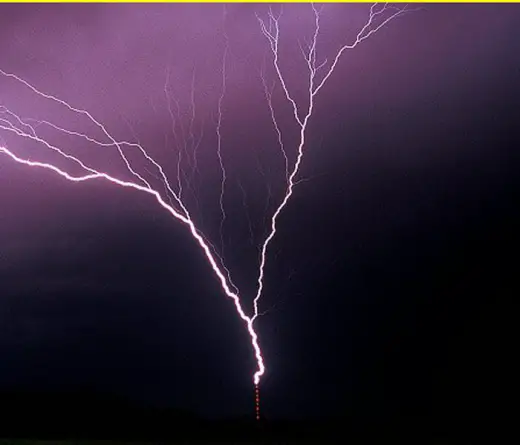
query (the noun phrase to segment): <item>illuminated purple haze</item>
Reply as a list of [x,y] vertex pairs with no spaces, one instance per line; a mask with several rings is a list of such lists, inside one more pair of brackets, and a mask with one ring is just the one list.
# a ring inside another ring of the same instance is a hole
[[[223,244],[222,231],[226,217],[224,200],[227,176],[222,154],[221,128],[223,119],[222,108],[228,81],[226,76],[227,54],[229,46],[225,25],[226,9],[222,10],[225,42],[222,64],[222,88],[219,96],[216,128],[217,142],[216,150],[221,172],[221,181],[219,203],[221,214],[220,232],[222,242],[220,255],[205,238],[190,213],[183,193],[185,187],[191,187],[192,176],[198,169],[198,161],[195,151],[199,142],[195,145],[195,68],[193,72],[190,101],[191,117],[188,124],[177,127],[177,119],[181,119],[181,110],[178,101],[172,97],[170,91],[170,66],[166,66],[166,80],[164,86],[167,110],[171,118],[172,135],[177,153],[176,190],[171,184],[162,166],[138,143],[120,140],[111,134],[102,123],[86,110],[56,96],[41,90],[17,75],[0,70],[0,75],[25,87],[39,99],[48,100],[70,112],[86,119],[88,124],[97,129],[97,135],[91,135],[77,129],[65,128],[61,122],[24,116],[2,105],[0,121],[0,129],[4,132],[37,143],[83,170],[81,174],[69,173],[53,161],[35,161],[30,154],[17,155],[9,148],[11,144],[0,145],[0,152],[17,162],[30,167],[44,168],[53,171],[69,181],[82,182],[91,179],[103,179],[123,187],[128,187],[153,195],[159,204],[175,218],[188,226],[190,232],[203,251],[225,294],[232,299],[239,316],[246,324],[257,361],[257,369],[254,375],[254,384],[258,385],[265,370],[264,362],[253,323],[260,314],[258,307],[264,284],[264,273],[269,244],[276,234],[277,220],[289,200],[298,181],[298,176],[305,149],[308,123],[313,114],[316,97],[336,68],[343,53],[356,47],[392,20],[408,11],[407,6],[373,5],[369,9],[368,17],[350,41],[343,43],[330,59],[318,55],[322,8],[311,5],[313,21],[311,37],[307,43],[299,44],[306,67],[305,71],[308,78],[305,106],[301,105],[291,89],[281,66],[281,44],[283,8],[267,10],[267,19],[257,14],[260,28],[270,47],[276,79],[281,87],[282,93],[291,105],[294,119],[299,129],[297,153],[293,165],[289,164],[287,153],[281,130],[278,124],[272,98],[273,87],[269,90],[263,70],[261,75],[271,116],[285,164],[286,182],[280,204],[276,205],[265,240],[261,243],[257,293],[253,301],[254,313],[249,317],[242,307],[238,290],[231,280],[223,261]],[[79,141],[93,144],[95,149],[116,149],[131,176],[131,180],[119,178],[104,167],[94,167],[80,156],[56,145],[49,136],[41,135],[40,126],[57,132],[60,137],[77,137]],[[151,178],[139,171],[139,165],[131,161],[131,151],[140,153],[156,172],[147,171]],[[184,166],[183,153],[187,158],[193,156],[188,166]],[[154,178],[159,180],[161,185],[151,185]],[[177,109],[177,116],[172,109],[172,101]],[[186,173],[186,168],[192,168],[191,175]],[[162,187],[166,197],[161,196]]]
[[[54,95],[79,108],[89,111],[116,140],[132,142],[120,147],[136,171],[158,192],[165,204],[183,217],[186,208],[221,271],[220,286],[226,281],[231,294],[239,294],[243,313],[255,317],[255,296],[260,296],[258,277],[261,247],[269,236],[272,216],[287,193],[287,180],[296,162],[302,132],[273,67],[273,54],[256,15],[268,24],[268,9],[260,5],[232,5],[223,10],[220,5],[51,5],[26,7],[3,5],[0,32],[5,43],[0,56],[0,68],[24,78],[39,90]],[[388,103],[413,115],[425,102],[434,107],[441,92],[454,93],[482,84],[497,60],[493,36],[507,35],[514,18],[498,10],[459,9],[440,6],[389,25],[354,51],[345,54],[326,87],[321,90],[309,126],[306,152],[297,181],[304,181],[292,198],[304,200],[315,183],[310,175],[321,175],[321,163],[342,157],[319,143],[330,128],[357,124],[359,114],[371,125],[388,112]],[[146,184],[130,173],[120,154],[103,132],[85,118],[38,96],[13,79],[0,75],[0,103],[3,107],[4,130],[0,132],[1,143],[21,160],[45,161],[73,176],[85,175],[84,168],[8,130],[19,115],[45,140],[115,178],[145,187],[144,193],[128,193],[129,201],[137,204],[128,212],[155,211],[158,195],[149,192]],[[10,233],[26,233],[36,249],[48,223],[62,234],[79,222],[86,227],[101,227],[99,209],[109,193],[125,193],[101,180],[71,186],[56,174],[39,169],[30,174],[26,165],[18,164],[4,152],[1,157],[3,209],[15,209],[16,221],[4,212],[2,224],[3,256],[14,266],[22,250],[10,242]],[[309,4],[286,6],[280,22],[281,70],[304,118],[308,100],[308,68],[300,48],[312,41],[315,17]],[[368,5],[325,5],[322,15],[317,55],[330,61],[345,42],[352,42],[367,19]],[[400,148],[386,154],[386,140],[374,126],[378,160],[407,165],[425,155],[424,147]],[[290,211],[282,211],[278,229],[290,234],[297,231],[296,224],[307,216],[298,211],[298,202],[292,202]],[[182,206],[164,185],[159,170],[143,157],[137,142],[161,165],[173,191],[182,191]],[[331,205],[341,207],[346,196],[327,191],[324,196],[323,215]],[[337,188],[342,172],[352,177],[359,173],[347,163],[336,163],[334,183]],[[277,241],[269,244],[267,276],[277,254]],[[188,239],[185,224],[171,224],[171,230]],[[346,152],[354,153],[357,148],[349,137],[341,141]],[[117,218],[117,202],[113,202],[114,219],[124,234],[126,220]],[[260,311],[269,310],[270,289],[265,289]],[[72,131],[87,135],[102,145],[74,135]],[[52,129],[44,120],[70,132]],[[31,132],[18,121],[16,128]],[[464,35],[475,35],[482,37],[464,40]],[[461,146],[459,156],[470,155]],[[65,210],[60,202],[74,203]],[[214,277],[209,269],[202,279]],[[440,146],[429,152],[443,153]]]

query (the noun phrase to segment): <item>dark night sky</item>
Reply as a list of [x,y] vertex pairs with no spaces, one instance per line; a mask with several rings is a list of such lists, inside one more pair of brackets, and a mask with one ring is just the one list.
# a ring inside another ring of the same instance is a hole
[[[280,220],[279,231],[270,251],[263,308],[274,307],[257,323],[268,370],[262,385],[263,413],[270,418],[330,416],[352,411],[365,416],[416,415],[448,421],[462,413],[482,417],[508,390],[509,355],[514,351],[508,301],[518,294],[518,107],[520,96],[520,9],[515,5],[429,5],[422,10],[399,19],[345,56],[318,99],[301,176],[311,179],[301,184]],[[145,195],[97,181],[74,185],[48,172],[17,165],[4,156],[0,160],[0,390],[22,389],[55,390],[85,388],[118,393],[134,399],[190,410],[202,416],[249,416],[253,406],[251,375],[255,365],[246,331],[187,231]],[[138,139],[175,175],[175,160],[164,93],[166,67],[170,67],[173,91],[184,110],[182,120],[189,123],[191,80],[195,71],[196,135],[205,130],[194,185],[198,199],[188,198],[202,228],[212,241],[219,244],[218,169],[215,152],[215,124],[224,41],[222,5],[0,5],[0,68],[95,114],[119,138]],[[273,203],[280,199],[283,166],[259,76],[265,55],[268,81],[274,80],[270,55],[254,15],[266,11],[262,5],[229,5],[225,28],[229,41],[227,92],[223,104],[223,154],[230,177],[227,198],[228,219],[224,228],[226,261],[249,309],[255,286],[258,245],[268,225],[263,216],[270,185]],[[296,44],[309,35],[309,5],[287,5],[282,21],[283,67],[296,94],[302,93],[303,66]],[[25,117],[45,118],[84,131],[92,131],[92,126],[35,97],[16,84],[0,76],[0,103]],[[319,52],[327,58],[362,24],[368,5],[326,5]],[[97,148],[57,138],[56,142],[117,173],[123,170]],[[295,160],[295,127],[278,88],[274,99],[291,160]],[[49,159],[45,149],[0,132],[0,137],[13,151],[43,160]],[[250,215],[254,240],[250,240],[246,213]],[[238,180],[246,192],[246,209]]]

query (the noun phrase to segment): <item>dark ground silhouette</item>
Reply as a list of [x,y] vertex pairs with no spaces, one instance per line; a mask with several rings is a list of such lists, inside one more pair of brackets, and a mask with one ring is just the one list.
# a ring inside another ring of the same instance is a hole
[[334,419],[312,419],[293,421],[271,421],[264,419],[259,422],[251,418],[221,420],[217,421],[200,418],[187,412],[141,405],[116,396],[90,392],[61,393],[39,392],[13,392],[0,393],[0,410],[1,415],[0,438],[6,438],[2,443],[19,443],[20,439],[47,440],[109,440],[137,442],[145,441],[183,443],[380,443],[395,440],[417,443],[468,443],[467,422],[461,421],[451,425],[444,421],[442,428],[427,419],[404,417],[396,415],[369,419],[361,414],[344,414]]

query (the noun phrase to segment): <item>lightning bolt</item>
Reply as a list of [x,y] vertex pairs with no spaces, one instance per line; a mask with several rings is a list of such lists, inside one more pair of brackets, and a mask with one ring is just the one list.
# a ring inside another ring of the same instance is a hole
[[[253,301],[254,310],[251,316],[247,315],[242,306],[238,290],[231,280],[229,272],[214,247],[206,238],[196,224],[184,202],[181,164],[183,150],[192,170],[192,175],[197,170],[196,151],[202,137],[196,142],[194,134],[195,107],[194,92],[195,73],[193,73],[191,101],[192,114],[188,130],[176,125],[180,112],[179,104],[169,93],[169,70],[164,90],[172,125],[171,130],[175,145],[179,146],[177,164],[177,191],[171,185],[162,167],[140,144],[116,140],[103,125],[87,111],[76,107],[53,95],[45,93],[17,75],[0,70],[0,75],[24,86],[37,96],[60,105],[70,112],[88,119],[103,135],[103,140],[80,132],[67,129],[49,121],[24,119],[5,107],[0,105],[0,130],[42,145],[47,149],[81,169],[82,173],[75,174],[52,163],[33,160],[11,151],[5,142],[0,141],[0,153],[14,162],[33,168],[48,170],[71,182],[83,182],[96,179],[148,194],[167,212],[176,220],[183,224],[204,255],[223,292],[232,302],[249,335],[257,366],[253,376],[255,387],[256,414],[259,419],[259,383],[266,369],[254,325],[256,318],[261,315],[258,306],[265,287],[265,271],[268,250],[277,232],[278,219],[290,200],[295,188],[303,179],[298,179],[307,141],[308,124],[313,115],[317,96],[337,67],[343,54],[356,47],[394,19],[412,10],[406,6],[382,5],[375,4],[370,7],[368,18],[357,34],[353,42],[343,45],[336,53],[330,64],[326,58],[319,63],[317,50],[322,8],[311,5],[314,16],[314,29],[309,43],[300,47],[306,67],[307,79],[306,103],[303,107],[292,95],[281,68],[279,48],[282,12],[276,15],[270,7],[266,19],[257,15],[260,31],[266,39],[270,50],[276,80],[281,88],[283,96],[291,107],[294,120],[300,130],[296,159],[291,167],[283,139],[282,129],[277,122],[273,100],[274,86],[268,87],[263,70],[260,75],[279,147],[285,162],[285,190],[283,198],[271,217],[267,235],[261,245],[256,294]],[[90,165],[53,144],[39,135],[38,129],[43,126],[63,135],[77,138],[104,149],[114,148],[128,170],[131,179],[122,179]],[[222,75],[222,87],[217,110],[217,154],[222,174],[219,204],[222,216],[220,230],[221,242],[223,246],[222,230],[226,215],[224,207],[224,194],[227,176],[221,150],[222,104],[226,89],[226,60],[228,53],[229,38],[225,35]],[[128,150],[136,151],[157,173],[146,172],[161,183],[165,197],[152,186],[152,182],[134,168],[127,155]],[[187,147],[188,143],[194,151],[192,161],[188,158]],[[171,106],[173,101],[176,106],[176,114]],[[269,197],[271,192],[268,184]]]
[[[370,8],[368,20],[358,33],[352,43],[344,44],[337,52],[331,64],[327,67],[327,58],[318,64],[317,51],[318,38],[320,31],[320,19],[321,9],[317,9],[315,5],[311,5],[314,15],[314,31],[310,43],[306,49],[300,46],[307,68],[308,77],[307,102],[307,107],[299,106],[290,91],[280,66],[279,44],[280,40],[280,23],[283,9],[277,16],[270,7],[266,20],[257,15],[261,31],[265,37],[272,52],[274,69],[286,99],[292,107],[294,119],[299,128],[299,140],[296,160],[287,179],[287,183],[284,197],[274,212],[270,222],[270,230],[261,247],[259,270],[256,295],[254,299],[254,310],[253,321],[260,315],[258,307],[264,288],[265,269],[268,249],[277,232],[278,219],[293,194],[296,185],[300,182],[296,178],[299,173],[304,154],[308,124],[313,114],[316,97],[335,70],[341,57],[345,51],[354,49],[362,42],[378,31],[392,20],[410,11],[407,6],[390,6],[386,3],[381,6],[374,4]],[[281,148],[287,163],[287,157],[283,146],[280,129],[274,116],[272,101],[272,93],[269,92],[262,74],[268,105]],[[318,77],[324,68],[325,75]]]
[[[86,173],[78,175],[73,175],[53,164],[49,163],[30,160],[17,155],[4,144],[0,145],[0,153],[8,156],[11,160],[29,167],[47,169],[72,182],[82,182],[95,179],[102,179],[116,185],[140,191],[153,196],[159,205],[177,220],[184,224],[193,238],[202,250],[225,295],[231,299],[239,316],[244,322],[251,340],[257,364],[257,369],[254,375],[254,383],[258,384],[261,376],[265,370],[264,362],[258,340],[258,336],[253,326],[253,320],[244,312],[236,287],[226,277],[226,269],[219,264],[218,257],[208,242],[196,226],[180,197],[171,187],[161,166],[138,144],[116,141],[102,124],[97,121],[89,112],[72,106],[63,100],[39,90],[28,82],[16,75],[0,70],[0,75],[13,80],[28,88],[39,97],[58,103],[74,113],[85,116],[100,129],[110,142],[105,143],[81,133],[63,129],[57,125],[44,120],[39,122],[63,133],[80,137],[100,147],[115,146],[135,181],[123,180],[107,173],[96,169],[45,140],[37,135],[36,128],[5,107],[0,107],[0,129],[16,135],[39,143],[68,160],[80,166]],[[150,183],[132,167],[130,162],[124,153],[123,146],[138,148],[148,162],[156,167],[169,193],[177,204],[176,208],[167,203],[158,191],[153,188]]]

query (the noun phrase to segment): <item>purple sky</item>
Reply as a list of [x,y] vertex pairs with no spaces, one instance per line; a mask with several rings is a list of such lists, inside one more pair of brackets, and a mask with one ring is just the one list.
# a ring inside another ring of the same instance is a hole
[[[273,394],[271,408],[276,415],[315,414],[320,403],[339,406],[334,385],[318,384],[332,370],[307,370],[312,403],[292,408],[298,389],[289,372],[275,374],[285,367],[299,373],[307,364],[301,351],[284,365],[284,354],[296,344],[334,344],[338,348],[353,340],[350,334],[318,334],[326,318],[305,322],[313,311],[311,300],[349,298],[320,290],[332,278],[325,272],[341,261],[363,264],[343,257],[347,251],[385,245],[393,230],[428,227],[437,216],[449,225],[465,218],[426,205],[418,190],[441,190],[432,200],[441,203],[468,186],[468,215],[478,214],[479,184],[508,184],[514,177],[509,146],[501,145],[513,128],[505,102],[519,96],[510,90],[520,72],[520,9],[512,5],[427,5],[424,10],[399,18],[344,57],[317,100],[301,177],[311,178],[300,186],[280,222],[280,231],[271,248],[264,309],[278,303],[283,308],[261,323]],[[208,415],[207,404],[234,390],[222,413],[247,413],[250,395],[248,387],[252,365],[246,334],[185,229],[163,212],[150,197],[95,181],[77,186],[48,172],[31,170],[0,155],[0,279],[3,319],[12,321],[0,332],[6,356],[19,357],[26,344],[27,358],[13,361],[12,370],[0,372],[0,386],[53,381],[44,375],[31,376],[29,369],[45,355],[54,359],[53,375],[67,374],[71,385],[80,382],[159,400],[162,390],[171,398],[180,393],[178,404]],[[219,174],[215,133],[225,36],[229,43],[222,127],[222,152],[228,175],[226,206],[229,218],[224,228],[226,262],[248,305],[255,290],[259,243],[266,232],[267,220],[282,193],[283,165],[259,74],[265,61],[268,84],[276,80],[266,39],[262,35],[254,13],[265,14],[266,5],[227,5],[225,18],[222,5],[5,5],[0,5],[0,69],[22,77],[36,87],[90,112],[117,138],[140,142],[175,178],[176,156],[164,90],[168,70],[171,94],[179,101],[184,129],[190,127],[192,82],[195,102],[194,135],[203,134],[197,156],[200,174],[193,177],[194,194],[187,199],[201,228],[211,241],[219,245]],[[297,98],[303,97],[305,67],[297,44],[310,38],[311,11],[309,5],[285,5],[281,22],[282,68]],[[99,135],[91,125],[0,75],[0,103],[23,117],[48,120],[71,129]],[[366,20],[368,5],[329,5],[324,6],[318,55],[329,60]],[[50,139],[99,167],[124,177],[122,163],[111,152],[48,133]],[[121,345],[142,343],[136,351],[154,349],[142,371],[124,374],[115,385],[107,374],[140,355],[129,346],[121,358],[109,359],[111,349],[94,354],[96,341],[105,341],[119,351]],[[298,134],[278,84],[273,101],[292,163]],[[15,152],[35,160],[49,160],[46,150],[0,131],[0,138]],[[375,189],[393,196],[387,184],[397,179],[418,178],[395,193],[398,208],[371,207]],[[211,381],[217,390],[200,389],[194,376],[191,381],[192,399],[168,380],[183,379],[194,368],[201,381]],[[79,350],[71,371],[65,372],[58,356],[69,350]],[[79,372],[82,363],[93,363],[91,372]],[[283,318],[296,307],[298,321]],[[333,324],[346,323],[338,308]],[[156,385],[148,382],[155,371],[161,375]],[[119,322],[128,336],[114,332]],[[390,254],[380,262],[394,262]],[[176,312],[171,321],[163,314]]]

